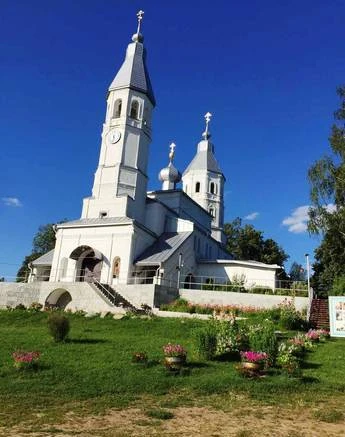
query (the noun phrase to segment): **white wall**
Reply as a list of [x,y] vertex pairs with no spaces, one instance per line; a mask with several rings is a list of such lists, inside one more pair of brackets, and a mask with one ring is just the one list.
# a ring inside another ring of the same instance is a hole
[[264,287],[275,288],[275,275],[276,269],[272,268],[262,267],[253,265],[251,266],[235,263],[228,261],[225,263],[202,263],[198,265],[197,275],[199,276],[212,278],[213,277],[217,277],[226,279],[227,277],[231,282],[237,275],[238,279],[242,274],[246,279],[245,288],[251,288],[257,286]]

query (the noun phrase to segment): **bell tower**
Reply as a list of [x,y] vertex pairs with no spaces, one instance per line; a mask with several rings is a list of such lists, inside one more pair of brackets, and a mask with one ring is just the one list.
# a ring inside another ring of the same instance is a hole
[[191,198],[207,211],[212,217],[211,227],[212,233],[212,237],[221,243],[225,243],[225,236],[223,231],[224,219],[224,188],[225,178],[218,164],[214,155],[214,146],[210,140],[211,135],[209,129],[209,125],[212,115],[210,112],[205,113],[206,127],[202,135],[202,140],[198,143],[197,152],[190,164],[184,172],[182,177],[183,187],[183,191],[187,193]]
[[84,199],[82,218],[129,217],[144,223],[146,195],[148,178],[147,173],[149,146],[151,139],[151,128],[152,112],[155,105],[155,100],[146,64],[146,51],[143,45],[144,38],[140,32],[144,12],[139,10],[137,31],[132,38],[132,42],[128,45],[124,62],[112,82],[108,90],[106,115],[103,126],[101,148],[98,166],[95,173],[92,196]]

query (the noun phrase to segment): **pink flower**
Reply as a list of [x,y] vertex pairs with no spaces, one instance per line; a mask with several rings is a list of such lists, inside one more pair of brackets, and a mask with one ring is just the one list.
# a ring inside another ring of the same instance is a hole
[[184,348],[184,347],[179,344],[174,344],[168,343],[167,345],[163,346],[163,351],[165,356],[176,357],[186,357],[187,353],[187,352]]
[[247,351],[241,351],[240,354],[243,361],[245,361],[255,363],[260,363],[264,362],[268,360],[269,356],[268,354],[263,352]]

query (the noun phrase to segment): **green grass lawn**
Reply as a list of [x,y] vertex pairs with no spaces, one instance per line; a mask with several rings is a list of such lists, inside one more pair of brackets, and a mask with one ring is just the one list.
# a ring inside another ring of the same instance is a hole
[[[306,357],[303,372],[304,378],[298,379],[285,377],[277,370],[272,370],[268,377],[257,380],[245,379],[237,374],[234,362],[199,362],[194,359],[191,338],[191,329],[203,323],[197,320],[156,318],[150,319],[125,319],[119,320],[82,317],[70,314],[71,330],[68,341],[64,343],[54,343],[47,330],[47,313],[32,313],[17,310],[12,312],[0,311],[0,335],[1,339],[0,358],[0,426],[7,426],[27,420],[40,411],[55,418],[60,417],[72,407],[80,412],[90,413],[101,412],[110,407],[125,407],[146,398],[154,398],[158,406],[182,404],[224,396],[230,392],[244,395],[253,400],[268,403],[283,403],[292,404],[296,401],[315,405],[330,397],[338,396],[344,401],[345,385],[345,341],[341,339],[332,339],[320,345]],[[160,362],[163,358],[162,346],[168,342],[181,343],[188,351],[188,367],[179,376],[167,371]],[[37,372],[19,371],[13,367],[12,352],[18,349],[42,351],[41,368]],[[133,352],[148,352],[150,365],[133,364],[131,360]]]

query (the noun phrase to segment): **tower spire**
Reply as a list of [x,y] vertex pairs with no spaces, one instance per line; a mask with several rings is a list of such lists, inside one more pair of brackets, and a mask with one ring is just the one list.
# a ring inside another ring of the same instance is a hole
[[212,115],[210,112],[207,112],[204,117],[206,122],[206,125],[205,130],[202,135],[205,140],[207,140],[211,135],[209,131],[209,125]]

